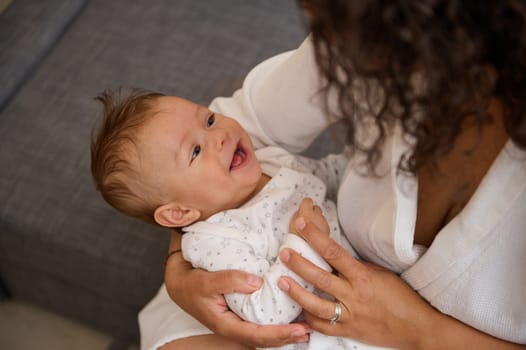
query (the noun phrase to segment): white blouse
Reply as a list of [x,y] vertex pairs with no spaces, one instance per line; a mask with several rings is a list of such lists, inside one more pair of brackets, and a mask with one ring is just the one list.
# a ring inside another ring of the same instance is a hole
[[[443,313],[448,314],[484,332],[512,342],[526,343],[526,152],[519,150],[512,142],[508,142],[463,210],[440,231],[429,249],[413,244],[414,229],[416,221],[418,184],[416,178],[395,173],[400,156],[407,147],[398,128],[394,128],[384,148],[379,170],[384,176],[377,178],[359,176],[351,165],[347,168],[339,189],[337,202],[339,219],[345,235],[362,258],[386,267],[399,274],[424,298]],[[242,88],[230,98],[217,98],[211,103],[210,109],[237,119],[250,133],[256,146],[278,145],[295,152],[303,151],[329,123],[323,112],[321,97],[318,93],[321,81],[314,59],[311,39],[307,38],[299,49],[273,57],[254,68],[247,77]]]

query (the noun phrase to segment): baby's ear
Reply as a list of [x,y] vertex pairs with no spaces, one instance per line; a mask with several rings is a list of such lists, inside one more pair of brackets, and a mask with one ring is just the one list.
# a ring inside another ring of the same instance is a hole
[[199,210],[192,208],[187,208],[183,206],[176,202],[172,202],[161,206],[156,209],[154,213],[154,218],[157,223],[162,226],[171,228],[178,227],[182,227],[187,226],[198,220],[201,214]]

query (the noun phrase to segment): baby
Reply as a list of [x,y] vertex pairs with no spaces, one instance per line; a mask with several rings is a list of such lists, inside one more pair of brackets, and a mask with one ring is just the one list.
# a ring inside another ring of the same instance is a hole
[[[249,295],[236,293],[224,295],[230,309],[245,320],[261,324],[280,324],[292,322],[300,315],[302,308],[277,287],[279,277],[289,275],[311,292],[315,288],[289,270],[277,257],[281,249],[288,247],[297,251],[319,267],[330,271],[330,266],[300,237],[288,227],[302,199],[312,197],[314,210],[322,210],[328,223],[324,230],[340,243],[340,233],[334,203],[326,199],[327,189],[334,192],[348,161],[344,155],[330,155],[320,160],[313,160],[290,154],[278,147],[270,147],[254,150],[249,134],[235,120],[181,98],[134,90],[125,98],[107,91],[97,98],[104,104],[103,120],[96,135],[92,135],[91,152],[92,172],[97,188],[109,204],[125,214],[166,227],[183,229],[182,249],[183,257],[195,267],[213,271],[228,269],[238,269],[262,276],[265,282],[259,290]],[[343,348],[343,340],[334,338],[335,345],[324,347],[334,349]],[[319,334],[320,340],[327,344],[328,337]],[[306,344],[297,344],[289,347],[306,348]],[[316,337],[314,332],[311,336],[311,347]]]

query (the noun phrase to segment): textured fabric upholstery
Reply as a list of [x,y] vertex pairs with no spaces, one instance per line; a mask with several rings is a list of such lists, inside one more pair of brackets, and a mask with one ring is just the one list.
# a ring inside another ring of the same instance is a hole
[[[26,68],[15,65],[0,68],[0,80],[12,74],[25,75],[24,79],[2,88],[1,96],[10,96],[0,113],[0,163],[3,167],[0,177],[0,276],[13,296],[44,306],[117,336],[137,340],[136,313],[153,295],[162,282],[163,262],[169,239],[168,232],[122,216],[105,204],[94,189],[89,171],[89,134],[101,108],[92,98],[105,89],[132,86],[178,95],[206,104],[212,97],[231,93],[252,66],[273,54],[295,48],[305,35],[294,0],[222,0],[206,1],[184,0],[157,1],[93,0],[82,6],[82,1],[43,1],[15,0],[31,3],[38,8],[29,23],[18,22],[15,14],[0,16],[1,62],[18,62],[16,56],[26,57]],[[45,20],[40,14],[70,15],[71,20],[58,26],[52,16]],[[36,37],[51,30],[53,26],[54,34],[45,34],[45,40]],[[35,42],[42,46],[38,54],[34,54]]]
[[76,17],[87,0],[72,0],[68,1],[58,0],[37,1],[31,0],[16,0],[9,4],[0,15],[0,82],[0,110],[16,92],[19,87],[28,79],[41,61],[61,36],[65,29]]

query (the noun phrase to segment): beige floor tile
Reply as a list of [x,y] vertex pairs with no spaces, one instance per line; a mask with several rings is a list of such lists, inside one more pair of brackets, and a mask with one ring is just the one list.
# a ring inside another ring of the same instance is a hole
[[91,329],[67,319],[34,306],[18,301],[2,301],[0,304],[0,349],[7,350],[31,350],[35,349],[44,350],[64,350],[68,349],[85,350],[102,350],[106,349],[111,340],[110,336]]

